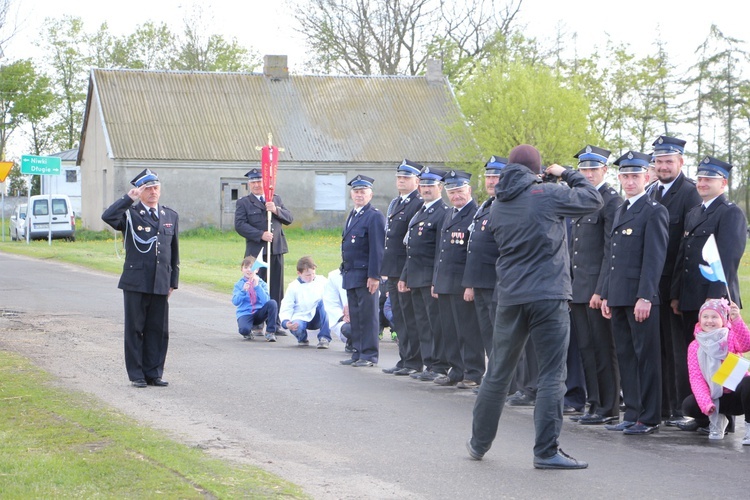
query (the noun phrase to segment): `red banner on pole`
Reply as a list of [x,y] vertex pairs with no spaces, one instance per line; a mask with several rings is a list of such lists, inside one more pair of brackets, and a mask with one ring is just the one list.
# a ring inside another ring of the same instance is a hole
[[264,195],[266,200],[271,201],[273,200],[278,167],[278,155],[279,149],[275,146],[271,146],[267,145],[262,147],[261,152],[261,171],[263,183]]

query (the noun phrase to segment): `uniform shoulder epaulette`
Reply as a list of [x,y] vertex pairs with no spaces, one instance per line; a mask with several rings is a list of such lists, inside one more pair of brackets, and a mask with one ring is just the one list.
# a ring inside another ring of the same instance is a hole
[[691,178],[685,177],[686,180],[690,183],[694,185],[696,185],[696,181],[695,180]]
[[609,194],[614,195],[618,194],[617,193],[617,191],[615,189],[611,188],[609,190]]
[[655,206],[659,204],[659,202],[653,201],[651,201],[652,206]]

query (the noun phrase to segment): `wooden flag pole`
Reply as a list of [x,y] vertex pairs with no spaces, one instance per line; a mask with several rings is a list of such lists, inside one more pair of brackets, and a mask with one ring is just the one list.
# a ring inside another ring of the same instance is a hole
[[[272,135],[269,131],[267,145],[255,148],[261,151],[261,170],[265,200],[266,204],[272,203],[274,198],[276,181],[278,166],[278,153],[285,150],[272,145]],[[271,289],[271,269],[272,241],[268,241],[266,246],[267,282],[269,289],[269,294]],[[267,231],[272,234],[272,212],[267,209]]]

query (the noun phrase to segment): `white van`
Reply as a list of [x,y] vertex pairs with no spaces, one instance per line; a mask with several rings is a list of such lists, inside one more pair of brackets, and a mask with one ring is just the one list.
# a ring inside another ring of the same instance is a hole
[[26,215],[27,204],[19,204],[15,209],[10,218],[10,236],[12,241],[21,240],[25,239]]
[[53,239],[67,239],[71,241],[75,241],[75,215],[72,209],[68,195],[56,194],[51,195],[36,195],[29,198],[27,221],[27,228],[29,228],[29,235],[31,239],[44,239],[48,237],[48,231],[51,224]]

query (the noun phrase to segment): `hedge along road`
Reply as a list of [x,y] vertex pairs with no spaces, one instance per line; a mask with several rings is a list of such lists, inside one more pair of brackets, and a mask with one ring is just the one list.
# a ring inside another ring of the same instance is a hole
[[533,425],[531,409],[506,408],[494,446],[481,462],[470,461],[463,445],[469,435],[474,397],[471,392],[384,374],[379,370],[397,362],[397,345],[383,341],[379,368],[355,368],[338,365],[346,357],[341,342],[334,342],[329,350],[297,347],[294,337],[279,337],[278,343],[240,340],[229,293],[233,284],[228,282],[226,295],[186,286],[175,291],[170,300],[170,346],[164,377],[171,385],[167,388],[135,389],[127,382],[122,353],[122,294],[116,287],[118,277],[52,261],[0,254],[0,287],[1,293],[0,348],[21,353],[55,376],[66,387],[93,394],[107,404],[172,437],[221,458],[256,465],[302,486],[312,497],[324,499],[365,498],[569,498],[591,494],[613,498],[666,496],[703,499],[719,491],[729,496],[744,497],[748,490],[742,479],[750,466],[750,447],[741,447],[738,434],[710,444],[705,436],[667,428],[652,436],[624,436],[596,426],[580,426],[565,419],[560,444],[565,451],[591,464],[585,471],[537,471],[532,468]]

